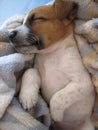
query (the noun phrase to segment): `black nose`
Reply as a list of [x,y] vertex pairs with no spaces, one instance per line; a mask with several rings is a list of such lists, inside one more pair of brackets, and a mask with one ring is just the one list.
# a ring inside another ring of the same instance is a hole
[[9,38],[11,39],[15,38],[16,34],[17,36],[17,31],[13,31],[9,33]]

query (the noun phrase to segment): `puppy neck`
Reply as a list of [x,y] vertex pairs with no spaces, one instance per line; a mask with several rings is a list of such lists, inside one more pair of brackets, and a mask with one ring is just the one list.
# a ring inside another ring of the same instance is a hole
[[[73,33],[70,34],[67,38],[64,38],[65,39],[60,40],[54,44],[56,43],[45,49],[43,49],[38,52],[38,54],[42,54],[43,55],[43,54],[48,54],[53,52],[56,52],[58,50],[65,47],[65,46],[67,47],[67,46],[70,46],[70,40],[73,38]],[[68,45],[66,46],[66,45]]]

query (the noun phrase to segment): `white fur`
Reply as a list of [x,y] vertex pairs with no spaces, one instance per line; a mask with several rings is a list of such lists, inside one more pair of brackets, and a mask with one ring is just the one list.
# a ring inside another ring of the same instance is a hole
[[[28,26],[21,26],[22,29],[19,30],[19,32],[21,35],[21,37],[23,37],[27,35],[29,31],[30,30],[26,27]],[[19,28],[20,28],[20,27],[19,26]],[[22,31],[22,32],[21,33],[21,31]]]
[[[78,122],[73,124],[77,126],[77,123],[84,121],[88,121],[91,115],[92,109],[94,102],[94,89],[90,78],[88,74],[81,61],[81,59],[74,39],[73,34],[61,41],[60,41],[53,46],[46,50],[41,51],[40,54],[37,55],[36,64],[40,73],[42,83],[41,88],[43,94],[48,103],[50,103],[50,109],[53,121],[57,121],[62,122],[64,119],[64,123],[68,125],[69,122],[76,122],[74,121]],[[88,130],[90,129],[86,129],[84,130]],[[67,126],[70,127],[70,126],[71,125]],[[94,128],[93,125],[92,128]],[[92,126],[91,122],[90,123]]]
[[28,69],[23,76],[22,81],[21,89],[19,98],[21,103],[22,103],[23,106],[26,110],[26,108],[29,109],[35,106],[38,101],[38,95],[39,89],[40,85],[39,87],[40,83],[40,78],[37,70],[35,69]]
[[[52,119],[55,121],[63,122],[64,124],[67,128],[71,129],[71,127],[76,127],[79,126],[79,127],[80,128],[75,128],[75,130],[91,130],[95,129],[91,122],[90,119],[91,114],[94,103],[94,88],[91,81],[90,77],[88,73],[84,67],[82,63],[78,50],[72,33],[70,36],[63,40],[56,43],[48,49],[42,50],[37,54],[35,67],[38,69],[41,80],[41,90],[45,100],[50,104],[50,108]],[[38,81],[35,77],[34,73],[33,75],[32,73],[33,82],[32,80],[33,87],[29,89],[29,85],[23,89],[26,93],[26,90],[28,94],[25,93],[24,96],[29,95],[29,100],[35,99],[36,87],[34,91],[33,91],[32,90],[35,85]],[[83,122],[85,122],[84,126],[80,126],[78,125],[82,123]],[[30,97],[31,90],[32,91],[33,93]],[[86,125],[89,124],[91,125]]]

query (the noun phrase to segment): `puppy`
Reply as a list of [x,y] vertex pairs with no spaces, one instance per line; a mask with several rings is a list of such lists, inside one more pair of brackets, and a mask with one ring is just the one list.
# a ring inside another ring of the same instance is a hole
[[[23,102],[23,106],[26,107],[25,101],[30,103],[27,98],[29,95],[29,99],[35,96],[35,90],[37,91],[39,86],[41,87],[41,91],[44,98],[46,100],[50,107],[51,116],[53,121],[53,129],[58,130],[94,130],[94,127],[92,123],[90,118],[92,110],[94,103],[94,96],[95,98],[94,89],[90,77],[83,65],[77,48],[73,33],[74,27],[74,19],[76,15],[77,9],[77,5],[74,3],[69,1],[65,2],[62,0],[56,0],[54,4],[40,7],[32,10],[26,17],[22,26],[10,32],[9,37],[17,51],[22,53],[29,54],[36,53],[35,64],[34,66],[37,71],[36,76],[40,78],[40,85],[35,75],[31,74],[34,76],[33,87],[35,87],[34,92],[30,93],[34,88],[25,88],[22,85],[22,94],[28,91],[27,95],[23,98],[21,98],[21,102]],[[30,106],[34,106],[35,101],[33,105],[32,101]]]

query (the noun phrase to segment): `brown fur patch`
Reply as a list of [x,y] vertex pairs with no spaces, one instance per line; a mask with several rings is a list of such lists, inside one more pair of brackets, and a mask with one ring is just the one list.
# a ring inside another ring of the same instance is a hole
[[[35,34],[36,35],[43,41],[44,45],[45,48],[66,37],[73,31],[73,27],[74,27],[72,20],[74,19],[76,12],[73,14],[74,13],[70,13],[70,11],[73,11],[73,8],[71,8],[69,9],[69,6],[67,7],[67,4],[65,4],[66,6],[65,11],[63,7],[63,9],[68,15],[68,11],[69,10],[69,14],[71,15],[70,19],[68,19],[67,20],[66,15],[67,14],[63,14],[63,17],[62,15],[62,11],[59,10],[59,5],[58,7],[54,7],[58,5],[53,6],[55,5],[53,5],[43,6],[35,9],[30,12],[26,18],[24,22],[24,24],[25,24],[31,28],[31,29]],[[54,10],[56,10],[60,11],[59,16],[58,16],[56,11]],[[69,2],[70,7],[72,7],[72,2]],[[68,9],[67,11],[67,8],[68,8]],[[62,19],[60,18],[62,17]]]

